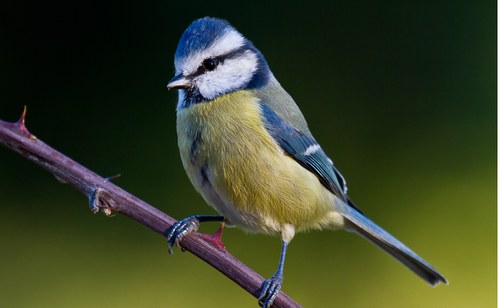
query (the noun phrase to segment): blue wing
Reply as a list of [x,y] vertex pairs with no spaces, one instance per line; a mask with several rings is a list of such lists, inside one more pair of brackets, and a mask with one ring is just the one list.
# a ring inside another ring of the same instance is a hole
[[350,203],[346,195],[347,189],[346,183],[343,177],[335,168],[332,162],[323,151],[312,135],[301,132],[279,116],[271,109],[267,105],[260,103],[266,129],[286,153],[306,169],[315,174],[323,185],[334,194],[344,201]]
[[398,240],[366,217],[349,199],[346,193],[347,189],[345,181],[341,174],[336,170],[333,164],[320,147],[310,133],[301,132],[279,116],[265,104],[260,104],[266,129],[286,153],[305,168],[317,176],[321,183],[329,190],[346,203],[338,202],[337,205],[342,215],[348,222],[348,229],[361,235],[395,258],[430,284],[435,286],[440,282],[448,283],[445,278],[427,262]]

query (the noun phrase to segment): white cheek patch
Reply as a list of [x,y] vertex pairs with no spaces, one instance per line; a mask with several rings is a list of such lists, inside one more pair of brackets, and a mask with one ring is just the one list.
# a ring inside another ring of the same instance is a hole
[[206,73],[196,78],[195,81],[197,87],[202,96],[208,99],[212,99],[221,94],[230,92],[243,86],[250,81],[258,67],[258,60],[257,56],[254,52],[248,51],[237,58],[225,60],[216,70]]
[[175,60],[176,74],[183,73],[184,75],[188,75],[195,72],[204,59],[219,55],[225,54],[240,47],[244,45],[245,41],[244,37],[240,33],[233,29],[228,30],[209,47],[199,52],[197,52],[185,58]]

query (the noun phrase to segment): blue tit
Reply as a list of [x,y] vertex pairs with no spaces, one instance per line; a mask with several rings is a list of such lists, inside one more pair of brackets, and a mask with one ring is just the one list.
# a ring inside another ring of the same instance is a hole
[[297,232],[313,229],[342,229],[359,234],[395,258],[432,286],[447,281],[437,270],[402,243],[366,217],[349,199],[345,180],[314,138],[298,106],[273,75],[263,55],[256,47],[225,20],[205,17],[194,21],[183,33],[175,53],[175,76],[168,84],[168,89],[178,89],[177,120],[178,145],[183,166],[194,187],[220,215],[200,215],[189,217],[178,222],[168,231],[169,250],[204,221],[219,221],[249,231],[281,236],[282,249],[277,272],[262,284],[259,302],[263,307],[269,307],[281,289],[285,257],[288,245]]

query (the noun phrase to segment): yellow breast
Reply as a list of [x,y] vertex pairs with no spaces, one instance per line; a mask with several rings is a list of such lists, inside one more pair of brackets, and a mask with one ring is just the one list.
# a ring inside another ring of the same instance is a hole
[[312,228],[320,228],[330,223],[328,216],[332,211],[333,195],[324,188],[315,176],[286,155],[268,133],[263,125],[258,101],[250,91],[238,91],[208,102],[198,104],[179,110],[177,116],[177,127],[179,147],[183,164],[190,179],[195,187],[203,196],[207,202],[234,224],[248,230],[272,233],[279,232],[284,224],[291,224],[298,230]]

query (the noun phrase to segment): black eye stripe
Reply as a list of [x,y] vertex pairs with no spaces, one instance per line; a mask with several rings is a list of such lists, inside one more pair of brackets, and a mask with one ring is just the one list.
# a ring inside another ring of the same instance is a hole
[[206,59],[202,62],[202,66],[206,69],[205,70],[211,71],[215,69],[220,63],[220,61],[216,58],[209,58],[207,59]]
[[244,54],[248,49],[244,46],[243,46],[239,48],[231,51],[227,53],[217,57],[217,58],[221,58],[221,60],[233,59],[238,57]]
[[203,74],[207,71],[211,71],[204,66],[205,62],[205,61],[209,60],[216,61],[218,66],[219,65],[223,64],[225,60],[237,58],[242,55],[249,49],[244,46],[241,46],[241,47],[233,50],[227,53],[212,58],[206,59],[203,60],[201,65],[199,66],[195,72],[187,76],[188,77],[193,78],[199,76]]

